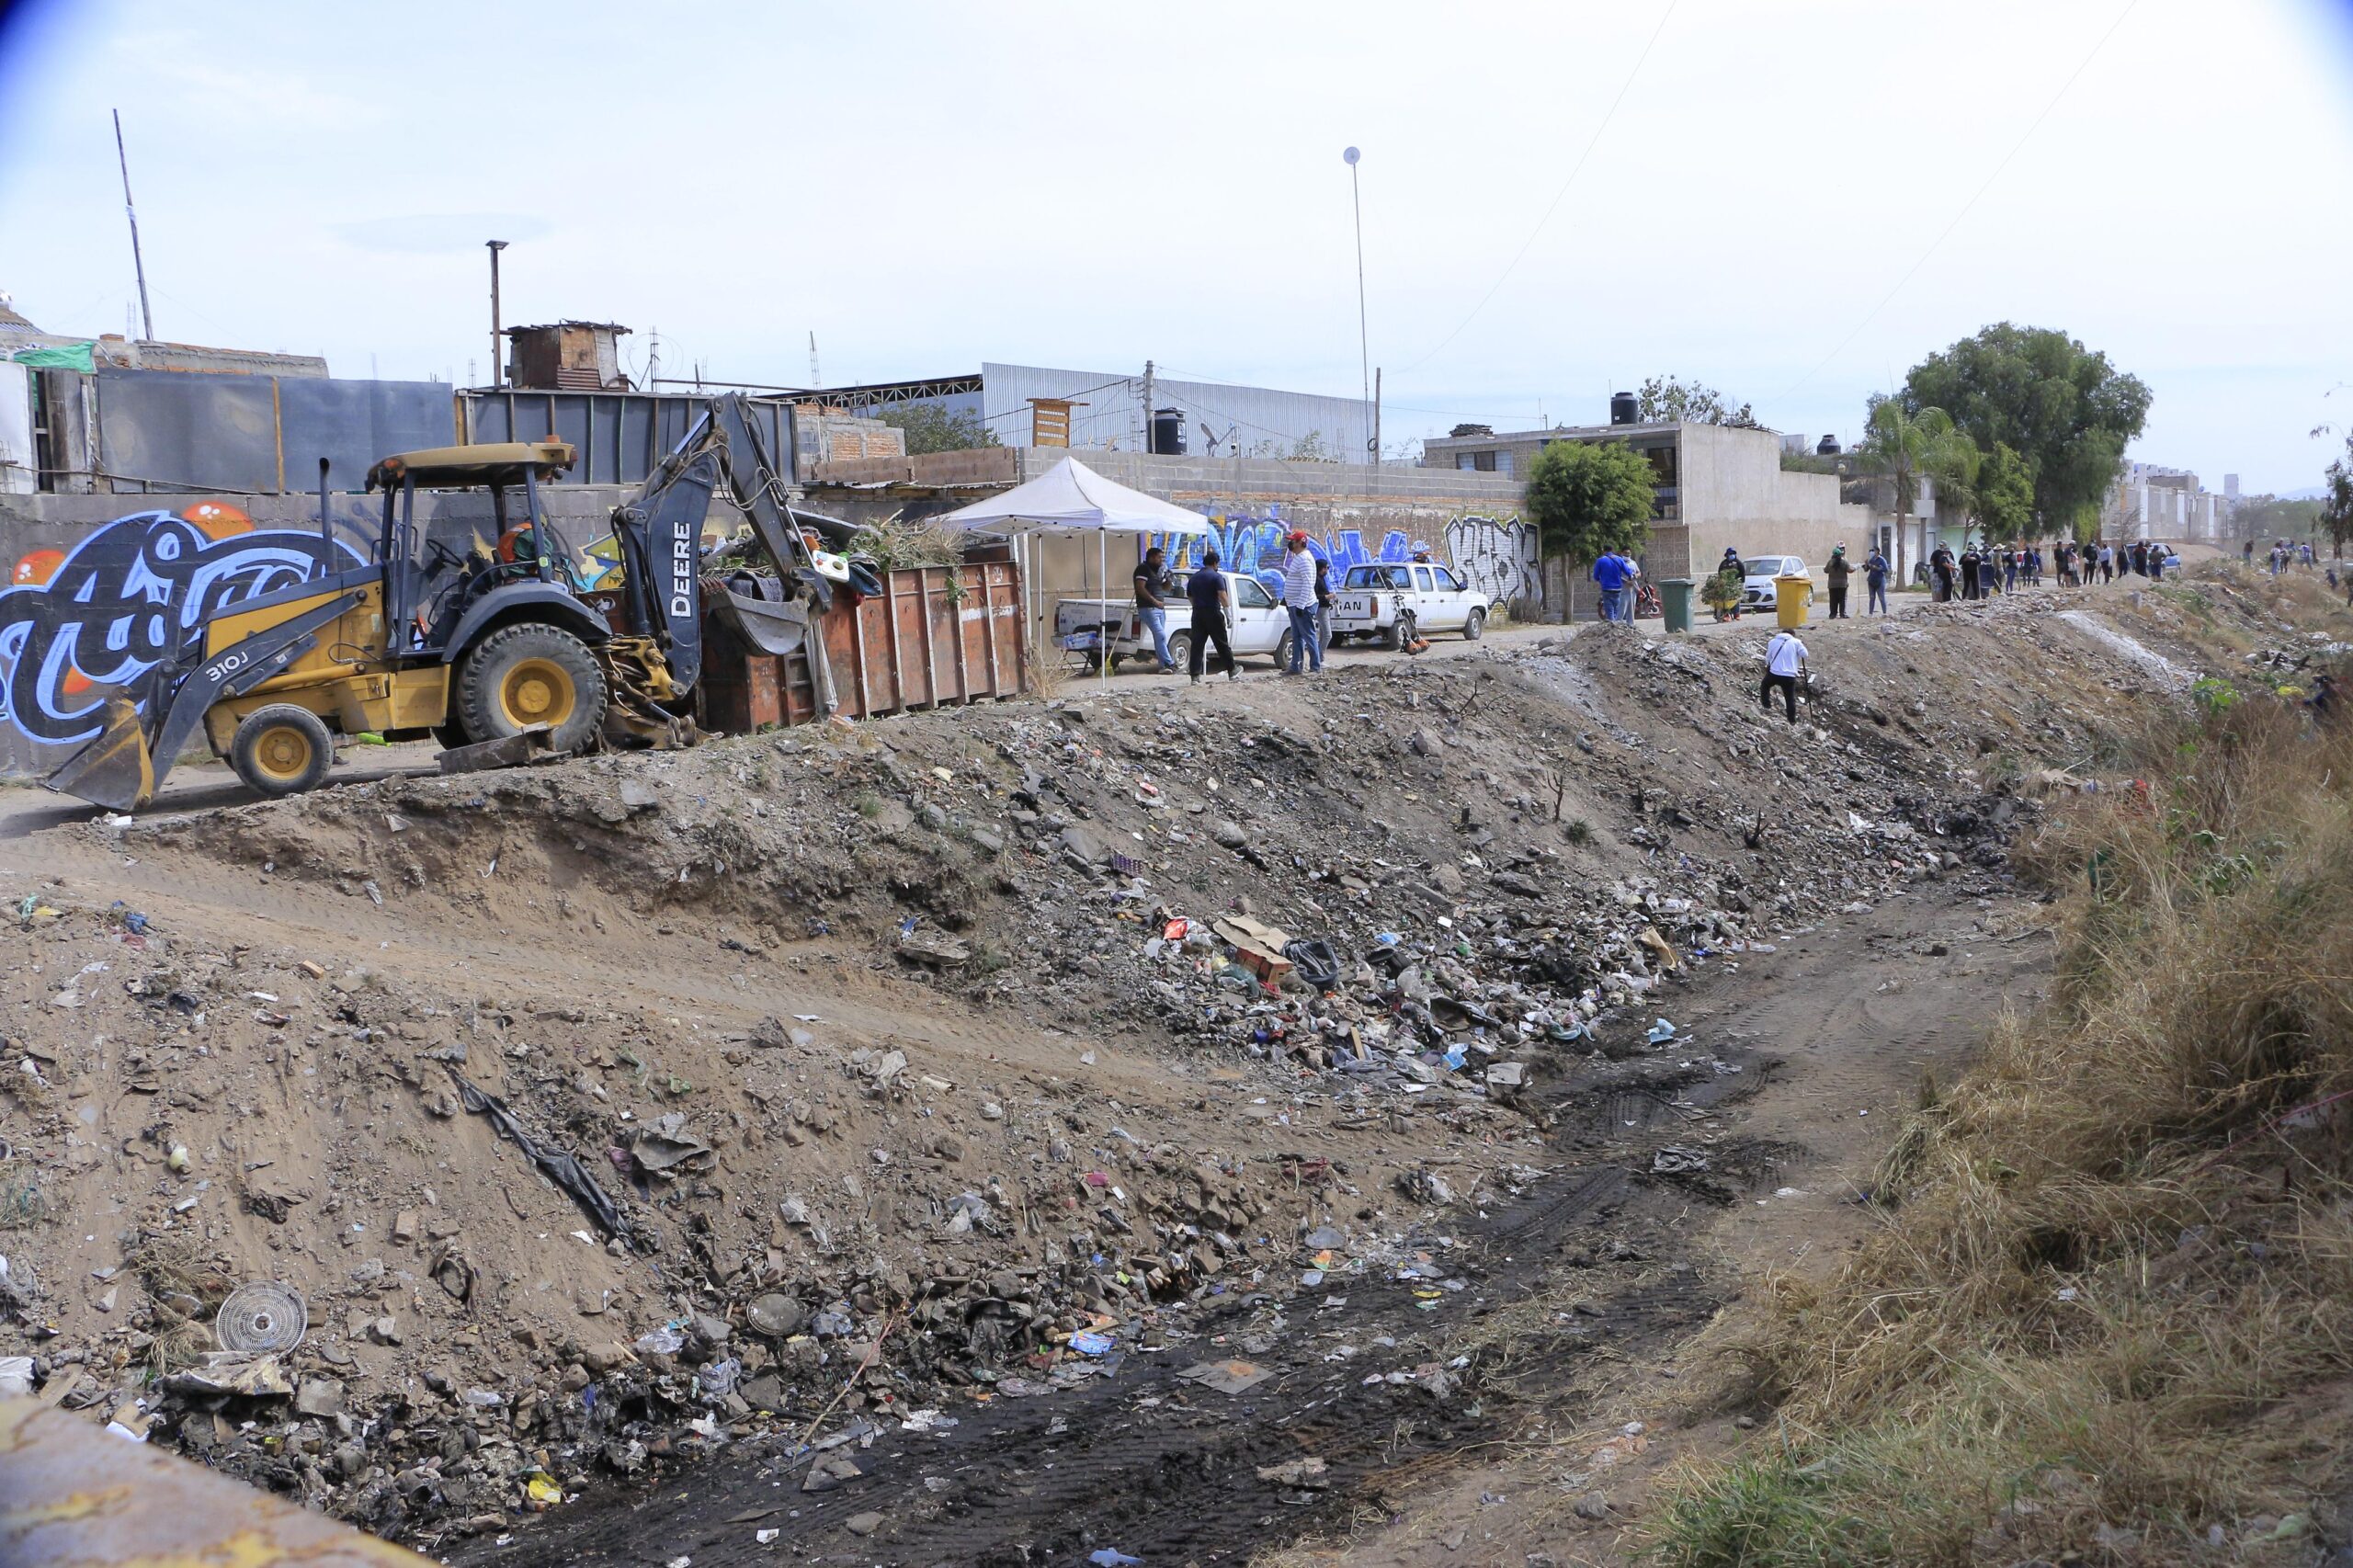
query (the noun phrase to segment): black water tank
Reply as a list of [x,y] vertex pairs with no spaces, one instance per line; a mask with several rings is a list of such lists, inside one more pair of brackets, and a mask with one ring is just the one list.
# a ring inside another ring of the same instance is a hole
[[1842,448],[1834,434],[1824,434],[1815,449],[1817,456],[1832,456],[1840,454]]
[[1169,455],[1185,455],[1187,449],[1183,410],[1174,408],[1162,408],[1154,411],[1150,423],[1150,449],[1154,454]]
[[1636,424],[1639,420],[1639,403],[1633,393],[1617,392],[1610,397],[1610,424],[1614,426]]

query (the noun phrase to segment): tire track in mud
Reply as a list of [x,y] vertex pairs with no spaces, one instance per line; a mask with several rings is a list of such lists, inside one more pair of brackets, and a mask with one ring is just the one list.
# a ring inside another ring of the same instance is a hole
[[[780,1546],[803,1562],[1001,1565],[1076,1561],[1107,1545],[1153,1564],[1239,1561],[1364,1501],[1380,1502],[1382,1473],[1394,1465],[1506,1436],[1518,1398],[1491,1379],[1493,1351],[1474,1350],[1443,1394],[1367,1378],[1445,1359],[1473,1318],[1546,1290],[1554,1252],[1634,1210],[1662,1223],[1689,1202],[1665,1186],[1645,1189],[1615,1166],[1563,1170],[1475,1237],[1462,1290],[1442,1293],[1437,1311],[1422,1312],[1415,1280],[1349,1279],[1346,1309],[1317,1310],[1322,1289],[1294,1299],[1278,1347],[1250,1358],[1275,1376],[1232,1397],[1179,1380],[1195,1362],[1247,1353],[1207,1339],[1238,1333],[1253,1315],[1253,1298],[1239,1298],[1199,1319],[1197,1337],[1156,1355],[1132,1354],[1115,1378],[1092,1380],[1067,1393],[958,1410],[961,1425],[938,1439],[888,1433],[866,1450],[846,1448],[867,1475],[818,1496],[800,1491],[811,1458],[784,1459],[770,1446],[716,1460],[631,1494],[583,1500],[517,1531],[506,1547],[477,1542],[452,1561],[517,1565],[657,1563],[688,1554],[698,1568],[774,1562]],[[1605,1339],[1612,1355],[1637,1354],[1705,1319],[1714,1302],[1695,1277],[1644,1269],[1642,1280],[1588,1305],[1574,1329],[1562,1326],[1545,1360],[1548,1378]],[[1260,1479],[1259,1470],[1309,1458],[1324,1461],[1323,1485],[1310,1492]],[[1318,1334],[1341,1331],[1358,1354],[1327,1361]],[[851,1535],[846,1521],[866,1509],[887,1516],[871,1538]]]
[[[1723,1194],[1648,1175],[1651,1150],[1682,1130],[1688,1110],[1620,1133],[1607,1157],[1559,1165],[1518,1198],[1450,1227],[1453,1247],[1433,1252],[1462,1289],[1431,1291],[1432,1281],[1367,1273],[1281,1298],[1276,1291],[1221,1298],[1187,1325],[1191,1336],[1162,1351],[1131,1353],[1118,1373],[1053,1395],[954,1408],[961,1425],[939,1437],[885,1431],[868,1449],[845,1448],[865,1474],[823,1494],[800,1490],[813,1456],[786,1457],[798,1434],[766,1439],[646,1484],[585,1498],[517,1528],[506,1542],[467,1542],[451,1562],[507,1566],[663,1563],[688,1555],[698,1568],[774,1562],[782,1548],[797,1562],[999,1567],[1077,1561],[1106,1546],[1159,1565],[1236,1562],[1368,1505],[1387,1508],[1381,1477],[1393,1466],[1508,1437],[1597,1350],[1617,1358],[1660,1353],[1713,1313],[1719,1292],[1681,1252],[1656,1247],[1698,1200],[1721,1204]],[[1631,1084],[1657,1102],[1704,1100],[1724,1108],[1768,1081],[1753,1057],[1741,1075],[1699,1077],[1668,1061],[1613,1062],[1560,1086],[1547,1108],[1563,1126],[1579,1127]],[[1233,1397],[1180,1380],[1185,1368],[1237,1355],[1275,1374]],[[1558,1305],[1516,1331],[1509,1371],[1476,1320],[1540,1297]],[[1309,1458],[1323,1461],[1322,1484],[1305,1491],[1260,1478],[1259,1471]],[[1267,1329],[1265,1308],[1277,1302],[1285,1319],[1262,1354],[1239,1342]],[[1443,1392],[1384,1374],[1441,1365]],[[852,1534],[847,1521],[869,1510],[885,1517],[871,1536]],[[1326,1294],[1346,1293],[1345,1308],[1322,1307]],[[1355,1346],[1346,1359],[1324,1346]]]

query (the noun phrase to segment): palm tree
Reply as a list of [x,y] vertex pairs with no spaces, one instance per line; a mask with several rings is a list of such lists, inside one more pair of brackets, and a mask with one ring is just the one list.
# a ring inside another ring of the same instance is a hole
[[1965,476],[1974,446],[1946,412],[1934,406],[1914,411],[1898,399],[1890,397],[1875,401],[1868,415],[1866,435],[1856,450],[1865,469],[1890,478],[1898,512],[1894,568],[1898,584],[1908,582],[1904,553],[1910,508],[1915,504],[1920,476],[1940,471]]

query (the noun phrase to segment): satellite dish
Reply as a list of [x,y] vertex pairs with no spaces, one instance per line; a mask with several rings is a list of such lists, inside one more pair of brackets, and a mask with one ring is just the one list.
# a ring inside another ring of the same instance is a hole
[[1230,425],[1223,436],[1219,435],[1206,421],[1196,421],[1207,442],[1206,456],[1215,457],[1220,444],[1232,442],[1238,431],[1238,424]]
[[1357,147],[1349,146],[1344,150],[1344,162],[1351,166],[1359,163],[1360,153]]

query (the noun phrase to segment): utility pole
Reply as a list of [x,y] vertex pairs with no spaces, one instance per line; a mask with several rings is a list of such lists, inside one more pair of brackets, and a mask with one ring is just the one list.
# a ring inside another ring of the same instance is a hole
[[127,157],[119,108],[112,113],[131,242],[140,302],[143,339],[153,342],[153,331],[135,211],[127,171]]
[[648,335],[649,352],[645,378],[645,390],[652,392],[656,385],[660,363],[660,345],[657,328],[649,326]]
[[495,391],[503,384],[500,282],[500,255],[509,243],[502,240],[492,240],[485,243],[490,255],[491,302],[491,341],[493,373],[492,387]]
[[810,353],[810,389],[813,391],[822,388],[818,352],[815,337],[813,329],[809,335]]
[[1372,460],[1376,466],[1381,462],[1381,370],[1377,367],[1374,371],[1372,410]]
[[1378,462],[1377,415],[1372,413],[1372,394],[1370,367],[1361,232],[1360,189],[1358,173],[1360,153],[1357,147],[1351,146],[1344,150],[1344,160],[1350,168],[1351,177],[1352,209],[1354,213],[1359,300],[1360,353],[1363,378],[1363,400],[1367,407],[1369,423],[1375,427],[1375,434],[1369,443],[1369,460]]
[[1154,449],[1153,432],[1155,373],[1154,362],[1148,359],[1144,370],[1142,399],[1143,451],[1150,455]]

